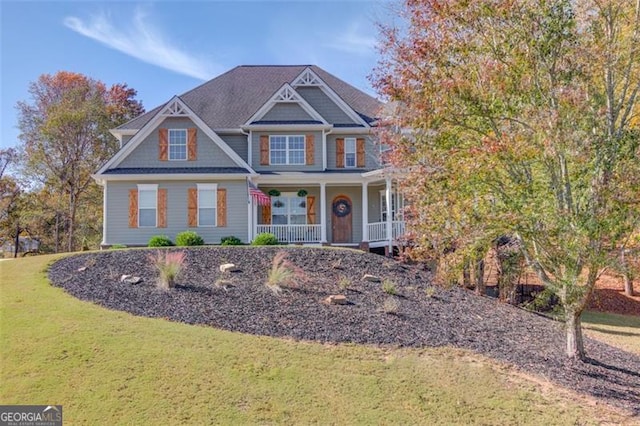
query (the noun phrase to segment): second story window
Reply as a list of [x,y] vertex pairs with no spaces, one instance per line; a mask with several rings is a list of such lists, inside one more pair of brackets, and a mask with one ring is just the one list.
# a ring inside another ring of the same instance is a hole
[[356,138],[345,138],[345,164],[344,162],[346,168],[352,168],[356,167]]
[[304,136],[299,136],[269,136],[269,146],[270,164],[275,165],[305,165],[305,140]]
[[168,160],[187,160],[187,129],[168,129],[168,136],[169,141],[168,145],[169,151]]

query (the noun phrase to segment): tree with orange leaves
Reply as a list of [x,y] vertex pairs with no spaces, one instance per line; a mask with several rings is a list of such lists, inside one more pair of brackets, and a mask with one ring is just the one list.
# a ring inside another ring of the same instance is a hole
[[422,255],[437,259],[442,277],[457,277],[467,260],[502,234],[515,238],[528,264],[548,288],[557,294],[565,311],[568,357],[585,359],[580,319],[593,293],[595,282],[611,260],[610,253],[624,241],[638,224],[640,186],[639,135],[633,125],[640,86],[640,3],[636,0],[492,0],[471,2],[467,0],[407,0],[402,7],[403,26],[382,26],[382,57],[373,77],[375,86],[395,106],[381,130],[382,141],[392,147],[392,164],[407,171],[401,183],[412,210],[410,227],[416,234]]

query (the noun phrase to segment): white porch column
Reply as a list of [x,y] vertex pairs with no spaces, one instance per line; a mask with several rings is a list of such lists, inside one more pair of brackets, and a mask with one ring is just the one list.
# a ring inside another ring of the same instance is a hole
[[320,184],[320,205],[321,235],[321,243],[327,243],[327,232],[326,197],[326,183],[322,182]]
[[368,223],[368,182],[363,182],[362,185],[362,242],[369,242]]
[[258,234],[257,230],[258,220],[258,207],[257,203],[252,203],[252,213],[253,217],[252,224],[252,235],[251,242]]
[[253,213],[254,211],[254,206],[253,198],[250,193],[248,196],[248,233],[247,235],[248,239],[247,243],[250,243],[253,239],[253,233],[254,229],[255,217]]
[[103,183],[103,236],[101,245],[106,245],[107,241],[107,183],[105,180]]
[[385,186],[386,207],[386,235],[388,240],[389,256],[392,256],[393,252],[393,245],[392,222],[393,221],[392,214],[392,182],[390,176],[385,179],[386,187]]

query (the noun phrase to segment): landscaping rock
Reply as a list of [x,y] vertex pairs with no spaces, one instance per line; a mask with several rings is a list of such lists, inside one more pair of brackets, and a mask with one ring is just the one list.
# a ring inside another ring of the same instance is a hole
[[219,270],[223,273],[230,272],[236,272],[240,269],[238,268],[237,268],[235,264],[231,263],[226,263],[219,266]]
[[86,270],[88,268],[85,266],[83,267],[81,267],[76,270],[79,272],[81,272]]
[[345,295],[330,295],[323,301],[327,304],[334,305],[345,305],[349,303]]
[[123,275],[121,278],[121,282],[128,284],[133,284],[131,285],[139,284],[141,281],[142,283],[142,278],[140,277],[129,275]]
[[362,280],[370,282],[380,283],[382,281],[380,277],[370,274],[365,274],[362,278]]

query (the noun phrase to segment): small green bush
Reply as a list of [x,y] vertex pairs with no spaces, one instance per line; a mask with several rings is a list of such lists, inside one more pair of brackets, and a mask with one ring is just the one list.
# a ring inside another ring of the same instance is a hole
[[237,237],[233,236],[228,236],[226,237],[222,237],[221,240],[221,245],[224,246],[230,246],[241,245],[243,244],[241,240]]
[[396,295],[397,291],[395,285],[391,280],[385,279],[382,284],[382,288],[384,292],[390,295]]
[[164,247],[173,246],[175,245],[171,240],[170,238],[164,235],[158,235],[151,237],[148,243],[148,247]]
[[274,234],[268,233],[262,233],[258,235],[257,235],[252,242],[251,245],[257,246],[268,245],[278,245],[279,243],[278,239],[277,238]]
[[193,246],[204,245],[204,241],[202,237],[199,236],[196,232],[192,231],[185,231],[176,235],[176,242],[177,246]]

